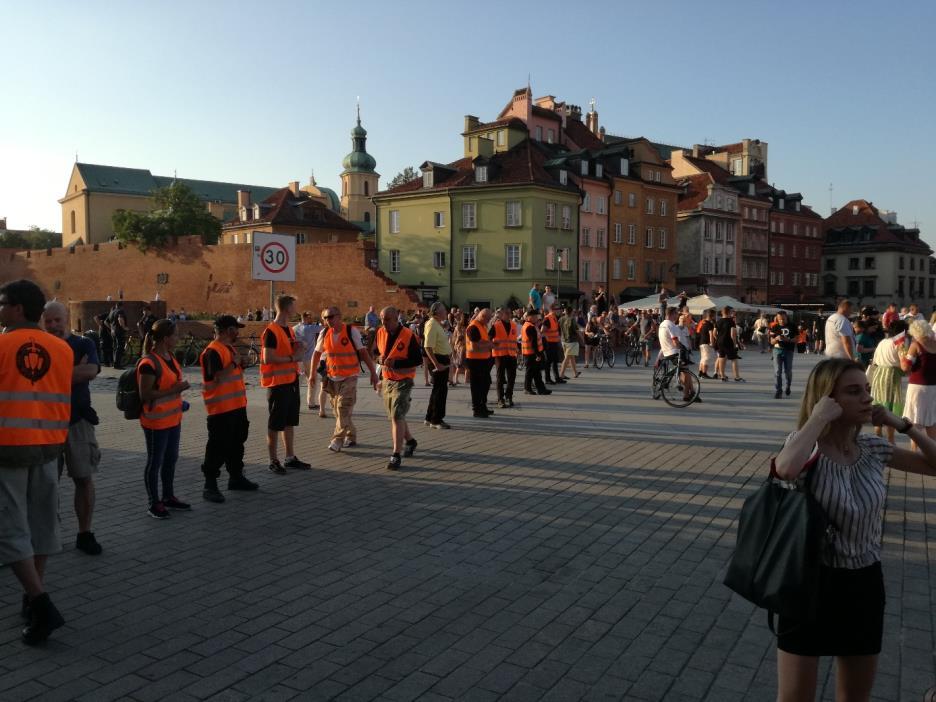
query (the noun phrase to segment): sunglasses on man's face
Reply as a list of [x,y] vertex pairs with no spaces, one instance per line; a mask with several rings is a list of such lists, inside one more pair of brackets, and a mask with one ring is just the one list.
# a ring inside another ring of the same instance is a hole
[[331,314],[333,315],[326,315],[325,314],[324,319],[329,320],[334,318],[338,316],[340,316],[336,314]]

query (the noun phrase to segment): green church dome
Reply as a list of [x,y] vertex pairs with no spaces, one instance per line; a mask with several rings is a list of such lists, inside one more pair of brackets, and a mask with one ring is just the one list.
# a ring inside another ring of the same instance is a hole
[[360,108],[358,107],[357,125],[351,131],[353,150],[343,159],[343,166],[346,172],[353,172],[374,173],[376,166],[376,161],[371,155],[366,152],[366,141],[367,131],[362,127],[360,119]]

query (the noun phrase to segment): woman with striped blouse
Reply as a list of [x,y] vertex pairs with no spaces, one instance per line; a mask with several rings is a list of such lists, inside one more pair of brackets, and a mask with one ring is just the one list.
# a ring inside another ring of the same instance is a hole
[[[819,453],[811,485],[813,493],[834,526],[834,557],[824,557],[823,585],[818,621],[800,623],[781,618],[778,627],[778,700],[814,700],[820,656],[836,656],[836,700],[870,700],[882,638],[885,595],[881,567],[882,518],[886,489],[884,467],[926,475],[936,475],[936,442],[906,418],[898,417],[881,406],[873,405],[865,372],[858,363],[845,359],[827,359],[816,365],[809,378],[799,414],[798,429],[789,436],[775,461],[776,474],[783,480],[796,480],[814,453]],[[920,453],[892,446],[883,438],[860,432],[863,424],[891,427],[907,435],[922,449]]]

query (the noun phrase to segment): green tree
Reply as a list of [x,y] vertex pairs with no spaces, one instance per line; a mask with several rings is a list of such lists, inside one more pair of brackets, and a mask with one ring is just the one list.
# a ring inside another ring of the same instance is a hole
[[387,183],[386,189],[390,189],[396,187],[419,177],[418,169],[415,167],[408,166]]
[[62,246],[62,234],[33,225],[28,228],[30,233],[28,236],[31,242],[31,248],[39,249],[56,248]]
[[156,190],[152,193],[156,207],[150,212],[139,212],[119,210],[112,217],[113,228],[117,239],[122,242],[135,244],[142,250],[164,247],[170,240],[181,236],[198,235],[205,244],[217,244],[221,230],[221,222],[209,213],[204,204],[190,188],[177,180],[168,186]]
[[32,248],[28,239],[21,231],[5,231],[0,237],[0,248],[25,249]]

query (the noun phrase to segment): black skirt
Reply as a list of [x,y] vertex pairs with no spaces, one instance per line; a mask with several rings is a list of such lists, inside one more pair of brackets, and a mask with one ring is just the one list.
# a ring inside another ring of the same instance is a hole
[[802,623],[786,618],[780,618],[777,625],[779,650],[802,656],[836,656],[877,655],[881,652],[885,599],[885,592],[881,566],[880,562],[860,569],[824,568],[818,618],[815,622]]

